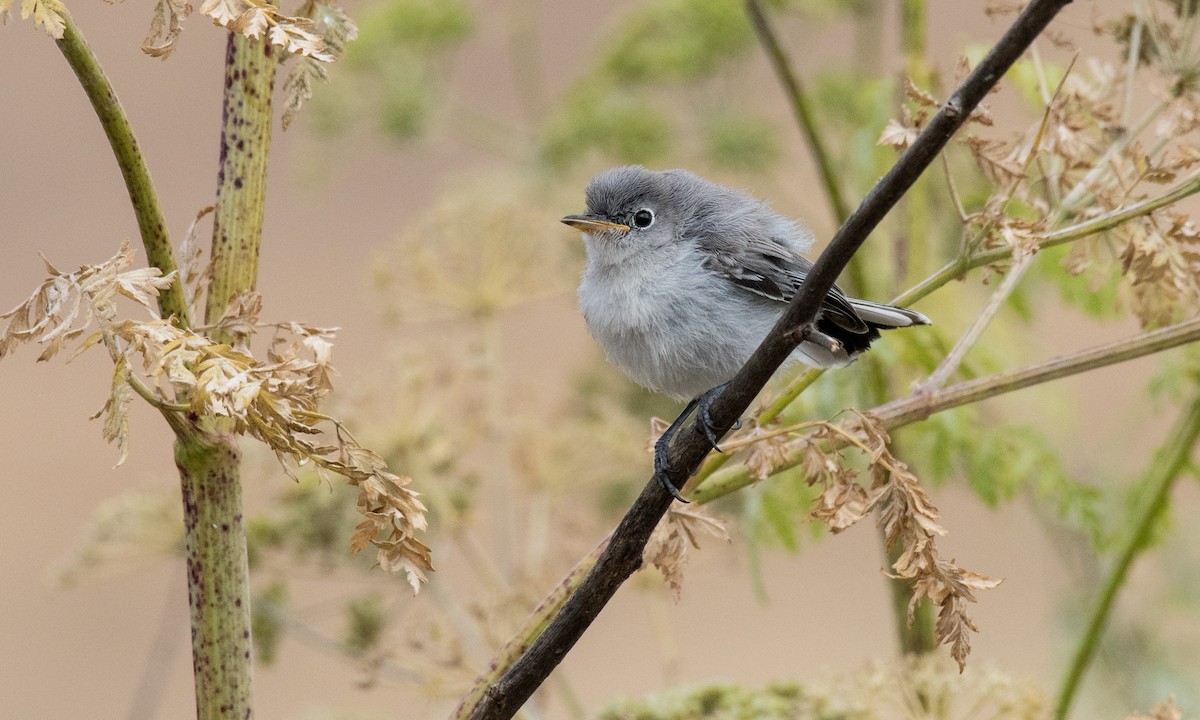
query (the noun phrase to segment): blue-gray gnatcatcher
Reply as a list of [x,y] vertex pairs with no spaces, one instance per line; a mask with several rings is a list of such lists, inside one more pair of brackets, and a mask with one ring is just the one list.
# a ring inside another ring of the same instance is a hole
[[[582,231],[587,251],[586,268],[577,294],[588,328],[611,361],[642,386],[692,402],[656,445],[655,468],[657,477],[673,496],[682,499],[666,476],[665,454],[671,438],[690,410],[699,406],[701,423],[717,446],[708,419],[708,406],[747,360],[776,322],[813,265],[801,254],[812,246],[812,234],[749,195],[706,180],[684,170],[651,171],[637,165],[611,169],[593,178],[586,191],[587,213],[564,217],[561,221]],[[826,297],[814,331],[790,358],[821,369],[846,365],[880,336],[878,330],[929,324],[927,317],[912,310],[850,298],[835,286]]]

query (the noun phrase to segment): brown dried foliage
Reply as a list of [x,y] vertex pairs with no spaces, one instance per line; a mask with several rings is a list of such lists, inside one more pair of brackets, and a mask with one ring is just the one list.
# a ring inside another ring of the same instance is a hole
[[[359,444],[340,422],[317,411],[320,402],[332,388],[332,341],[335,329],[314,327],[292,322],[275,325],[276,334],[262,362],[249,353],[249,338],[257,328],[261,299],[253,293],[235,299],[217,326],[236,339],[225,345],[157,317],[154,298],[175,280],[175,274],[163,278],[156,268],[130,269],[134,251],[126,242],[117,255],[97,265],[86,265],[72,273],[62,273],[47,263],[49,277],[28,299],[0,317],[9,321],[0,338],[0,359],[21,344],[34,342],[45,346],[38,360],[48,360],[70,345],[75,346],[72,357],[98,344],[106,347],[115,367],[109,398],[95,417],[105,416],[103,435],[119,447],[119,465],[127,453],[129,405],[135,392],[160,409],[177,429],[204,428],[219,418],[227,430],[255,438],[273,449],[285,470],[294,477],[292,466],[311,463],[325,480],[339,474],[359,489],[358,510],[365,517],[351,543],[354,552],[374,544],[379,564],[389,572],[403,571],[415,592],[432,566],[429,549],[414,536],[426,528],[425,508],[405,478],[390,473],[381,457]],[[116,298],[128,297],[152,315],[143,321],[120,317]],[[332,445],[316,439],[331,434]],[[98,330],[82,336],[94,323]]]
[[[941,559],[935,540],[947,532],[940,524],[938,510],[907,465],[895,458],[888,449],[889,437],[877,419],[867,414],[857,413],[843,423],[812,423],[783,430],[750,429],[742,442],[747,442],[746,465],[753,479],[764,479],[799,458],[801,471],[808,482],[823,489],[810,516],[828,525],[833,533],[841,532],[874,512],[889,551],[899,547],[904,549],[892,566],[892,576],[912,582],[913,594],[909,607],[909,621],[918,602],[925,597],[940,608],[936,631],[939,644],[949,644],[952,656],[962,670],[970,650],[969,631],[978,631],[968,612],[968,603],[976,602],[975,591],[996,587],[1001,582],[961,568],[952,560]],[[859,472],[848,466],[842,448],[853,447],[861,451],[867,463],[870,485],[862,484]],[[802,435],[795,432],[803,428],[816,428]]]
[[722,521],[709,515],[699,506],[681,506],[677,504],[672,506],[652,534],[643,552],[643,561],[655,567],[662,573],[676,600],[680,598],[684,570],[688,557],[689,547],[699,550],[698,536],[707,535],[729,542],[730,538],[726,527]]

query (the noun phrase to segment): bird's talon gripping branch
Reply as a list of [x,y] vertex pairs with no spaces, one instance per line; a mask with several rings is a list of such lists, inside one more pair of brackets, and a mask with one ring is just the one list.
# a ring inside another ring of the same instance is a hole
[[676,433],[691,412],[697,405],[698,400],[692,400],[666,430],[662,434],[656,442],[654,449],[654,477],[663,488],[674,498],[684,503],[690,503],[681,494],[670,478],[670,470],[667,458],[671,442]]
[[698,405],[698,419],[705,434],[714,449],[718,452],[723,452],[719,445],[720,438],[713,427],[713,423],[710,413],[711,405],[729,383],[724,383],[707,391],[700,396],[695,401]]

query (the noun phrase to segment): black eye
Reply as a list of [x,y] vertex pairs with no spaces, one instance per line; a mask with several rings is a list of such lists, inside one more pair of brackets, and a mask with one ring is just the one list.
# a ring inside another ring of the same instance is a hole
[[633,225],[641,230],[649,227],[653,224],[655,218],[653,212],[648,209],[640,209],[633,216]]

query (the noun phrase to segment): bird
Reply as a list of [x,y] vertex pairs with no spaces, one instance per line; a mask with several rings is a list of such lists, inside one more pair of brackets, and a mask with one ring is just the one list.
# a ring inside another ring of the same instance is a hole
[[[589,330],[610,361],[641,386],[690,403],[655,445],[655,477],[674,498],[685,501],[667,476],[666,456],[672,437],[692,410],[696,410],[713,446],[720,450],[708,416],[708,408],[769,332],[806,279],[813,264],[803,256],[812,247],[813,237],[802,225],[773,211],[765,201],[681,169],[655,171],[635,165],[611,168],[594,177],[585,190],[586,212],[564,216],[560,221],[582,232],[587,261],[578,290],[579,306]],[[849,297],[835,285],[824,299],[813,330],[788,359],[817,368],[833,368],[848,365],[887,329],[931,324],[926,316],[914,310]]]

